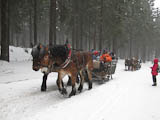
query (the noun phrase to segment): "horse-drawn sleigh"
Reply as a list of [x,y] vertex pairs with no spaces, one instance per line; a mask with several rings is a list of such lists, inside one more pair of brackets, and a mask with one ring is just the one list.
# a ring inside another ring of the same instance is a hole
[[127,71],[131,70],[132,71],[139,70],[141,67],[141,62],[142,64],[141,60],[135,59],[137,58],[133,58],[131,59],[125,59],[125,70]]
[[96,76],[99,80],[105,80],[105,76],[108,76],[107,80],[115,71],[116,64],[113,62],[111,62],[107,64],[100,64],[100,66],[98,69],[93,67],[92,53],[90,52],[83,52],[79,51],[70,53],[71,52],[70,49],[69,50],[66,44],[64,45],[56,45],[48,47],[48,46],[39,45],[35,46],[32,50],[33,64],[33,70],[38,71],[40,68],[43,73],[44,73],[43,80],[41,87],[41,91],[46,91],[47,87],[46,81],[47,81],[48,74],[52,72],[58,72],[57,85],[59,90],[61,94],[66,95],[67,95],[67,91],[64,85],[63,80],[64,76],[67,75],[69,76],[69,79],[71,82],[72,89],[70,95],[69,93],[69,97],[70,97],[76,94],[76,82],[78,77],[76,76],[80,76],[80,83],[78,89],[78,90],[80,93],[83,89],[83,84],[86,77],[88,84],[88,88],[89,90],[92,89],[92,76],[93,74],[95,80]]

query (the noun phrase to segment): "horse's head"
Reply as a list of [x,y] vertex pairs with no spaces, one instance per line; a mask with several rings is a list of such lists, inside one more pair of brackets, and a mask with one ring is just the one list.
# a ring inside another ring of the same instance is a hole
[[51,63],[50,54],[49,55],[50,51],[49,53],[49,47],[47,46],[43,46],[43,47],[40,51],[40,61],[41,67],[49,67]]
[[33,58],[33,62],[32,67],[33,70],[38,71],[40,68],[40,62],[39,57],[40,49],[40,45],[37,45],[33,47],[32,50],[31,54]]
[[36,71],[38,71],[42,66],[43,68],[44,58],[46,58],[46,54],[47,52],[46,51],[46,47],[41,45],[41,44],[37,45],[36,46],[32,48],[32,50],[31,54],[33,58],[33,62],[32,69]]

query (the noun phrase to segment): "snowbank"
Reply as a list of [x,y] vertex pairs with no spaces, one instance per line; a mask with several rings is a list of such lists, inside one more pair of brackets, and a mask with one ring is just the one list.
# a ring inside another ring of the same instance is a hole
[[0,60],[0,69],[1,67],[0,71],[0,75],[5,73],[9,73],[9,72],[13,71],[13,67],[11,67],[9,63],[5,61]]
[[18,47],[10,46],[10,61],[30,61],[32,59],[31,52],[31,48],[24,48]]
[[14,62],[20,62],[24,61],[23,62],[27,61],[31,61],[32,58],[31,53],[31,48],[24,48],[11,46],[9,47],[10,51],[9,49],[10,55],[10,63],[9,63],[5,61],[0,60],[0,75],[5,74],[9,74],[14,72],[16,67],[15,65],[17,64]]

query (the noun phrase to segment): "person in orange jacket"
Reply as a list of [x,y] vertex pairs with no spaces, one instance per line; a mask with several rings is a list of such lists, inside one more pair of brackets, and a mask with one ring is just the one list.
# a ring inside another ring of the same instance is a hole
[[100,57],[100,61],[106,61],[103,59],[107,56],[104,56],[107,54],[102,54]]
[[103,53],[101,57],[100,55],[100,61],[109,62],[113,61],[112,60],[112,58],[109,54],[105,53],[104,54]]
[[106,54],[106,62],[111,62],[112,61],[112,57],[108,54]]

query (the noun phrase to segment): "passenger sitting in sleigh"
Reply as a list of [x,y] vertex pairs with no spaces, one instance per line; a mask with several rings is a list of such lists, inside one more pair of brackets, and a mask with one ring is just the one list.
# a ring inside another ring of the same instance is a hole
[[92,49],[92,56],[93,60],[99,60],[99,57],[100,51],[99,51]]
[[103,63],[110,63],[112,61],[112,57],[106,52],[108,51],[103,50],[103,53],[100,57],[100,71],[104,71],[105,67],[105,64]]
[[106,63],[107,62],[111,62],[112,61],[112,57],[107,53],[108,52],[104,50],[102,55],[100,57],[100,61]]

